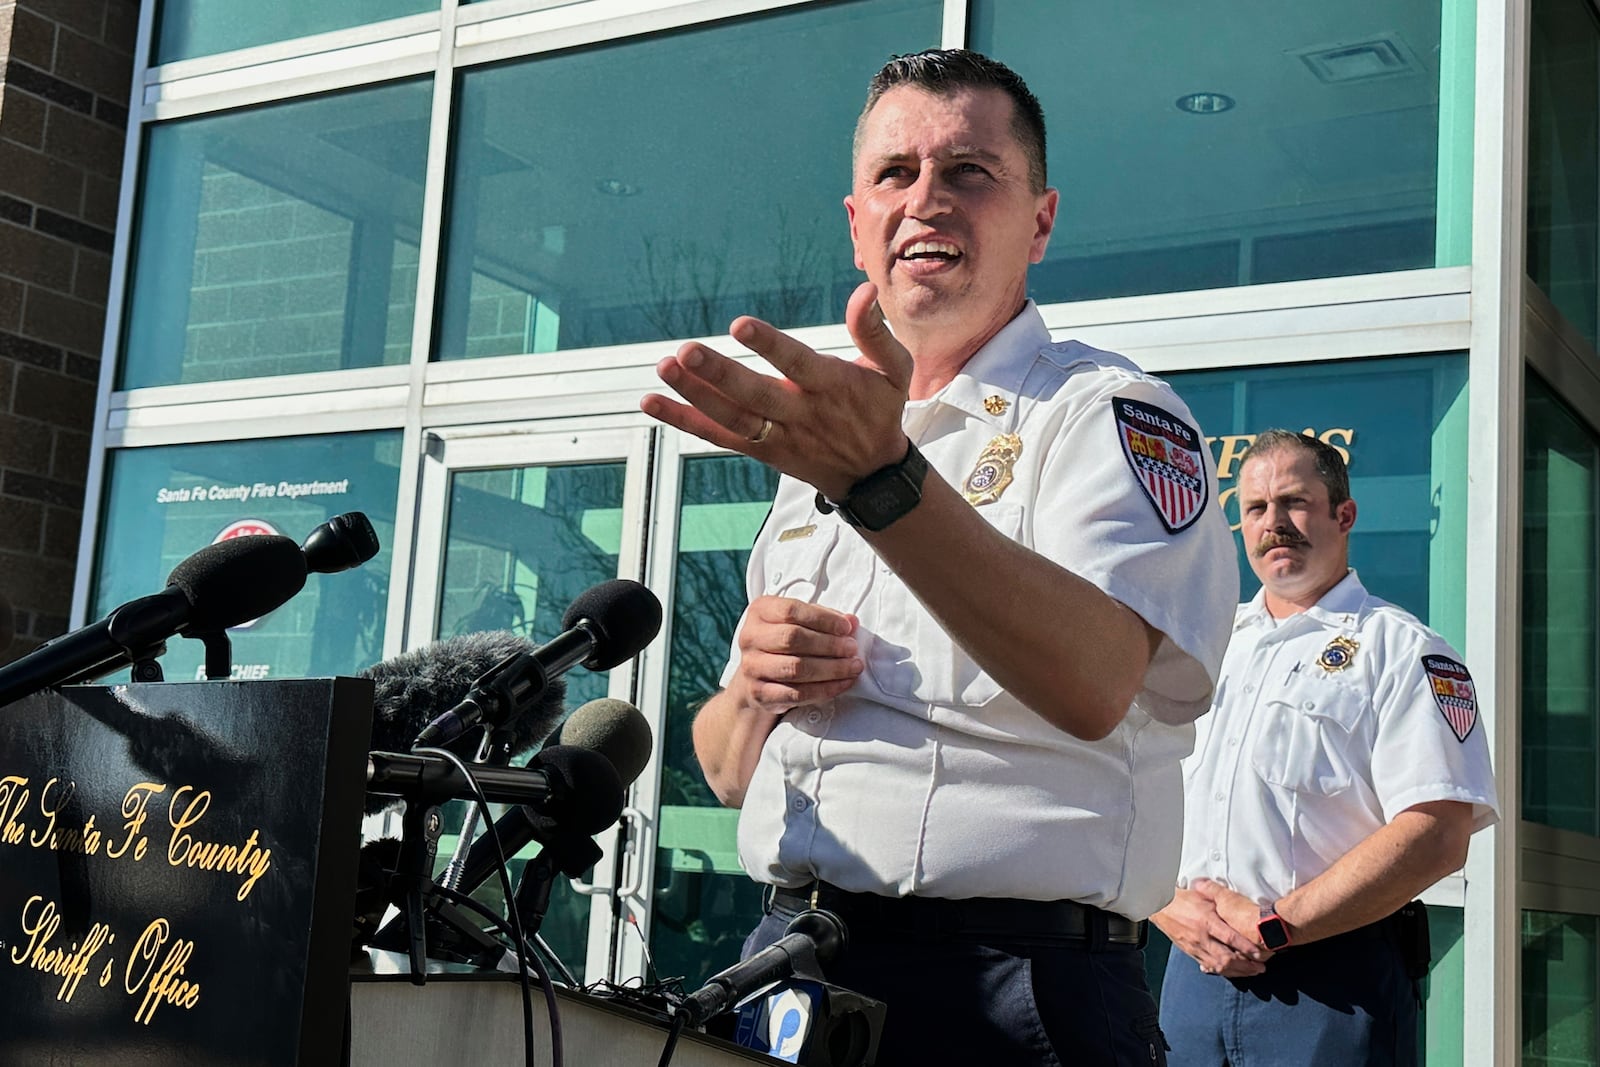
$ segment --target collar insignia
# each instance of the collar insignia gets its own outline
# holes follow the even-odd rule
[[[1020,437],[1014,434],[1000,434],[988,442],[963,487],[963,495],[970,504],[978,506],[996,501],[1013,479],[1012,468],[1022,452],[1023,445]]]
[[[1317,663],[1325,672],[1332,673],[1344,670],[1351,664],[1358,648],[1358,642],[1346,636],[1341,635],[1336,637],[1327,645],[1318,658]]]
[[[1009,401],[998,395],[991,395],[983,400],[983,406],[986,412],[993,416],[1003,415],[1009,407]]]

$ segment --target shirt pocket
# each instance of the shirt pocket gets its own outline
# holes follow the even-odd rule
[[[1365,707],[1365,697],[1354,685],[1326,671],[1301,669],[1282,686],[1279,693],[1263,700],[1261,710],[1265,715],[1251,759],[1256,774],[1268,784],[1299,793],[1326,796],[1338,795],[1351,787],[1359,771],[1354,755],[1355,735]]]
[[[780,539],[775,541],[766,554],[763,594],[780,596],[815,604],[826,586],[825,570],[830,555],[839,538],[839,523],[832,521],[818,523],[813,521],[811,534],[786,541]]]

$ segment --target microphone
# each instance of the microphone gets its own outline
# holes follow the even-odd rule
[[[475,681],[508,657],[531,654],[537,647],[529,638],[504,630],[457,635],[387,659],[359,673],[374,682],[374,710],[370,749],[388,752],[404,752],[439,709],[454,707],[467,697]],[[564,714],[565,680],[555,679],[501,729],[508,734],[510,756],[524,754],[544,743],[561,723]],[[368,815],[388,805],[389,800],[368,798]]]
[[[264,615],[291,599],[304,586],[308,571],[333,566],[341,570],[353,556],[376,554],[377,538],[365,516],[353,511],[321,525],[306,540],[314,548],[311,557],[289,538],[276,535],[247,535],[208,545],[179,563],[170,574],[164,591],[127,602],[100,620],[54,640],[0,670],[0,707],[43,688],[92,679],[165,651],[165,640],[175,635],[205,637]],[[321,546],[330,539],[339,549],[331,554]]]
[[[831,961],[846,947],[848,939],[844,925],[834,913],[813,909],[799,913],[787,926],[783,937],[750,957],[710,977],[700,989],[690,994],[676,1007],[675,1014],[691,1026],[700,1026],[707,1020],[727,1010],[762,988],[795,975],[821,979],[820,964]]]
[[[626,702],[603,697],[580,706],[563,725],[556,738],[560,749],[598,754],[615,770],[623,795],[648,762],[652,746],[651,730],[643,714]],[[591,830],[573,826],[576,820],[563,817],[563,813],[521,805],[496,820],[495,829],[508,860],[532,841],[547,845],[559,835],[577,828],[587,837],[602,831],[620,814],[620,804],[615,814]],[[486,882],[499,867],[499,859],[490,836],[486,834],[473,841],[461,868],[459,884],[469,892]],[[577,870],[579,875],[593,863],[592,859]]]
[[[582,593],[569,607],[563,619],[564,631],[551,641],[527,653],[512,654],[474,682],[465,699],[430,722],[416,736],[412,748],[448,743],[482,722],[499,728],[548,688],[555,679],[580,664],[592,671],[608,670],[639,653],[658,633],[662,614],[660,602],[643,584],[623,579],[598,584]]]

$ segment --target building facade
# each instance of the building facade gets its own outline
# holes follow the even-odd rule
[[[383,552],[363,569],[314,579],[298,598],[232,635],[236,677],[342,674],[452,633],[506,626],[545,640],[582,589],[616,575],[643,580],[667,605],[662,638],[633,665],[571,679],[570,706],[600,694],[632,699],[654,723],[657,751],[591,879],[562,891],[544,933],[584,977],[702,976],[731,961],[759,904],[733,853],[733,822],[700,780],[687,737],[694,709],[714,688],[743,599],[742,566],[776,481],[766,469],[654,424],[636,411],[658,359],[686,338],[718,337],[736,314],[759,314],[819,349],[848,354],[843,301],[856,284],[843,213],[852,125],[868,78],[887,56],[939,45],[976,47],[1014,66],[1041,97],[1050,127],[1049,180],[1063,192],[1058,231],[1029,285],[1053,333],[1122,352],[1173,381],[1209,435],[1230,517],[1238,456],[1263,427],[1305,428],[1347,452],[1361,513],[1351,551],[1365,583],[1450,637],[1471,664],[1500,783],[1503,822],[1475,838],[1467,868],[1428,891],[1435,940],[1424,1035],[1429,1064],[1600,1064],[1600,273],[1600,14],[1589,0],[1334,0],[1318,6],[1223,0],[1183,5],[1061,4],[1040,0],[168,0],[155,3],[16,0],[0,126],[0,235],[46,247],[21,299],[12,261],[0,265],[0,408],[11,412],[0,466],[6,584],[34,641],[161,587],[174,563],[221,536],[266,529],[300,537],[331,514],[361,509],[378,525]],[[163,661],[169,680],[195,677],[201,650],[177,641]],[[77,167],[23,184],[17,161]],[[121,157],[94,152],[110,119]],[[76,569],[49,587],[52,551]],[[76,399],[56,415],[40,382]],[[44,116],[42,140],[22,141],[31,113]],[[33,423],[57,436],[43,457]]]

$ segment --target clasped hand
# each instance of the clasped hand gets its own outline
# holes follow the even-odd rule
[[[1260,914],[1258,907],[1246,897],[1208,879],[1196,879],[1188,889],[1178,889],[1172,902],[1152,919],[1159,928],[1184,952],[1196,960],[1203,972],[1228,977],[1247,977],[1261,974],[1273,953],[1258,942],[1255,926]]]

